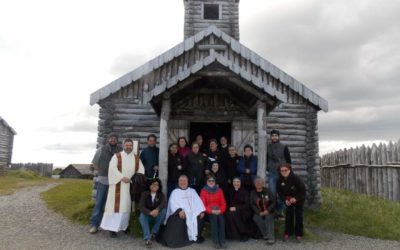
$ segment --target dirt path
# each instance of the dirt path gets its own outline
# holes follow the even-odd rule
[[[142,240],[131,236],[123,235],[115,239],[109,238],[107,233],[103,232],[93,235],[87,233],[88,227],[72,224],[61,216],[47,209],[44,203],[40,198],[40,193],[54,186],[54,183],[46,186],[37,186],[23,189],[9,196],[0,196],[0,249],[94,249],[144,249]],[[325,240],[318,242],[305,242],[300,244],[294,243],[285,243],[278,241],[275,245],[266,247],[262,241],[252,240],[246,243],[232,242],[228,242],[229,249],[253,249],[257,248],[280,249],[294,249],[298,250],[303,249],[372,249],[400,249],[400,242],[377,240],[362,237],[358,237],[328,232],[319,232]],[[201,245],[193,245],[187,249],[210,249],[212,245],[209,239]],[[154,244],[153,249],[163,248],[160,245]]]

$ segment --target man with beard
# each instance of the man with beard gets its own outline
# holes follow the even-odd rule
[[[89,232],[92,233],[96,233],[102,219],[103,215],[108,192],[108,176],[109,164],[111,159],[114,154],[121,151],[123,149],[118,145],[118,138],[116,134],[110,134],[108,137],[108,143],[102,147],[98,149],[92,161],[93,165],[98,172],[97,180],[96,185],[96,200],[90,220],[90,224],[91,226]]]
[[[291,158],[289,150],[287,146],[280,142],[280,133],[277,129],[273,129],[270,134],[271,139],[271,143],[268,144],[267,149],[267,160],[268,182],[268,188],[275,197],[277,193],[277,181],[279,177],[278,169],[282,163],[291,164]],[[282,200],[278,198],[276,211],[279,217],[283,217],[283,209],[284,205]]]
[[[117,232],[126,230],[128,226],[129,222],[131,207],[130,184],[132,176],[136,173],[144,174],[144,168],[139,159],[139,156],[133,153],[133,141],[130,139],[124,139],[123,152],[114,154],[110,162],[108,177],[109,183],[109,187],[105,211],[100,227],[103,229],[110,231],[110,237],[117,237]]]

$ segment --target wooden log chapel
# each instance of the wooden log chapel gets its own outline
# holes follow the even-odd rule
[[[272,128],[281,130],[281,141],[289,146],[293,160],[293,169],[306,181],[308,197],[307,205],[317,205],[320,201],[320,164],[318,144],[317,115],[319,110],[328,111],[328,102],[314,92],[239,42],[239,0],[184,0],[185,11],[184,34],[184,41],[141,66],[91,94],[90,105],[100,105],[98,129],[98,146],[105,143],[107,135],[112,132],[117,133],[123,138],[132,138],[139,140],[141,150],[146,146],[146,137],[152,133],[158,135],[160,151],[160,178],[165,184],[167,175],[167,153],[169,143],[176,141],[178,137],[184,136],[192,141],[197,134],[202,134],[206,139],[217,138],[223,135],[227,136],[230,143],[238,147],[238,152],[242,153],[244,145],[252,144],[258,157],[258,175],[265,177],[266,169],[266,156],[268,133]]]
[[[0,176],[1,176],[5,174],[7,169],[10,168],[11,164],[14,136],[16,135],[16,131],[1,117],[0,118]]]

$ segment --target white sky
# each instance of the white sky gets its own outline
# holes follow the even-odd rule
[[[15,138],[13,162],[48,162],[58,166],[65,166],[70,163],[88,163],[94,153],[97,135],[98,107],[89,105],[89,94],[182,41],[183,37],[183,0],[76,1],[14,0],[0,0],[0,114],[18,133]],[[320,94],[330,92],[325,90],[323,83],[318,83],[296,63],[284,53],[266,54],[265,50],[277,51],[275,47],[271,46],[273,37],[264,41],[257,39],[264,26],[256,24],[255,20],[266,20],[265,29],[270,24],[279,25],[280,19],[287,17],[290,22],[292,12],[299,14],[319,5],[319,1],[295,0],[242,0],[240,4],[240,16],[241,42],[257,52]],[[321,153],[362,142],[369,143],[383,139],[375,137],[351,140],[341,138],[324,140],[321,132]],[[351,21],[351,12],[342,11],[340,17]],[[330,120],[336,118],[322,113],[321,119]],[[340,10],[349,1],[337,1]],[[308,22],[308,15],[303,15],[300,20]],[[331,19],[336,13],[328,14]]]

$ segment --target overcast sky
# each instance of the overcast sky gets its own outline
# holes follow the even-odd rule
[[[13,162],[49,162],[62,167],[70,163],[85,163],[90,161],[95,150],[98,115],[98,107],[89,105],[90,94],[105,85],[177,44],[183,40],[183,0],[138,0],[88,1],[0,0],[0,115],[19,133],[15,138]],[[241,0],[240,5],[240,35],[242,43],[285,71],[329,101],[330,111],[326,113],[320,112],[319,128],[321,153],[359,144],[400,139],[400,0],[377,0]]]

